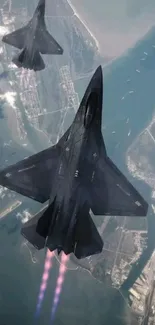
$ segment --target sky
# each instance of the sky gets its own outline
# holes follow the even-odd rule
[[[91,31],[99,42],[100,47],[100,51],[104,56],[112,58],[119,56],[128,49],[134,46],[135,43],[145,35],[150,28],[154,25],[155,21],[155,2],[152,0],[107,0],[71,0],[71,2],[76,9],[80,16],[84,20]]]

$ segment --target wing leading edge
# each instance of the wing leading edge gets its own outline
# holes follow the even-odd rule
[[[63,50],[62,48],[56,41],[52,36],[46,29],[47,28],[43,27],[36,30],[36,33],[34,42],[34,46],[40,53],[45,54],[52,54],[61,55],[63,54]],[[24,49],[27,38],[27,34],[31,40],[32,34],[32,30],[31,21],[29,24],[9,34],[3,36],[2,41],[19,49]]]
[[[148,204],[122,173],[120,171],[111,160],[109,157],[106,156],[99,161],[96,169],[94,178],[91,190],[92,200],[93,203],[91,209],[95,215],[128,216],[146,216],[148,209]]]
[[[3,36],[2,40],[3,42],[13,46],[19,49],[20,49],[24,48],[26,35],[28,31],[28,26],[25,26],[21,28],[15,31],[14,31],[11,33]]]
[[[37,32],[36,39],[38,51],[43,54],[55,54],[59,55],[63,54],[63,49],[61,47],[52,36],[46,29],[47,28],[40,28]]]
[[[50,196],[51,184],[51,180],[54,173],[58,157],[59,157],[59,152],[58,147],[54,146],[27,158],[3,170],[0,174],[0,185],[1,185],[10,189],[25,196],[42,203],[46,202]]]

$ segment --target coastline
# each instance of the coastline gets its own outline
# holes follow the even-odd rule
[[[87,10],[86,4],[89,4],[88,0],[86,0],[85,5],[82,5],[82,1],[77,2],[77,0],[67,0],[74,13],[84,25],[87,30],[93,38],[98,46],[99,52],[103,57],[109,61],[114,60],[125,55],[131,49],[135,46],[137,42],[144,38],[145,36],[154,25],[154,21],[152,13],[146,13],[142,14],[136,17],[129,17],[125,14],[120,18],[118,14],[112,13],[110,11],[108,17],[105,12],[103,12],[103,16],[101,20],[101,11],[104,11],[106,8],[105,3],[100,10],[95,10],[96,7],[91,2]],[[100,6],[102,5],[102,1],[100,0]]]
[[[96,48],[97,46],[99,53],[100,51],[100,49],[99,42],[92,32],[90,30],[83,18],[80,16],[72,3],[71,0],[67,0],[67,1],[69,5],[72,9],[74,13],[74,14],[80,21],[84,26],[90,35],[94,40],[96,44]]]

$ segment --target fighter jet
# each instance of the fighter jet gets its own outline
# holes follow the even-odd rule
[[[32,18],[27,25],[11,33],[4,36],[2,41],[19,49],[23,49],[21,53],[14,57],[12,61],[17,67],[22,67],[36,71],[42,70],[46,67],[40,53],[45,54],[63,54],[63,50],[60,46],[50,34],[47,30],[45,22],[45,0],[40,0]]]
[[[52,251],[57,249],[59,254],[62,250],[66,254],[73,252],[78,259],[102,252],[103,242],[90,215],[90,208],[94,215],[127,216],[146,216],[148,208],[148,204],[122,173],[118,169],[107,155],[106,149],[101,130],[102,122],[102,108],[103,84],[102,69],[98,67],[87,88],[73,122],[65,133],[55,145],[15,164],[7,168],[0,173],[0,184],[10,189],[39,202],[43,203],[49,200],[48,205],[41,211],[24,225],[21,231],[22,235],[39,250],[46,246]]]

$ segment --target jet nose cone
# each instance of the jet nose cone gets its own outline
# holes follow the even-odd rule
[[[39,0],[38,5],[38,6],[43,5],[45,5],[45,0]]]
[[[95,126],[96,124],[99,128],[101,127],[102,113],[102,109],[103,89],[103,79],[102,68],[100,65],[96,70],[91,79],[83,97],[78,111],[77,114],[77,119],[81,119],[81,115],[82,117],[85,128],[88,128],[94,120]]]
[[[97,82],[102,81],[103,77],[101,64],[96,70],[93,76],[93,79],[97,79],[99,81]]]
[[[89,89],[92,91],[94,91],[98,93],[98,94],[102,92],[103,84],[103,79],[102,68],[100,65],[96,70],[90,82]]]
[[[94,74],[95,77],[101,79],[102,79],[103,75],[102,73],[102,69],[101,64],[96,70]]]

